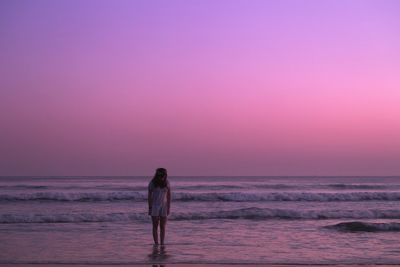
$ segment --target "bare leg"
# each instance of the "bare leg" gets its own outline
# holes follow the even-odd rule
[[[152,216],[152,223],[153,227],[152,231],[154,243],[157,245],[158,245],[158,226],[160,219],[160,217],[158,216]]]
[[[164,245],[165,234],[165,230],[167,221],[167,217],[166,216],[164,217],[165,216],[160,216],[160,233],[161,245]]]

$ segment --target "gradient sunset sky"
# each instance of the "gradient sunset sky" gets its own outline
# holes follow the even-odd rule
[[[373,1],[311,1],[237,1],[233,0],[131,1],[40,1],[0,0],[0,175],[152,175],[156,167],[166,167],[171,175],[400,175],[400,1],[377,0]]]

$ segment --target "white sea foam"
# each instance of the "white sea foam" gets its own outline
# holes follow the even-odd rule
[[[36,201],[40,200],[51,201],[104,201],[127,200],[145,200],[147,196],[143,193],[137,192],[117,191],[119,192],[46,192],[24,193],[4,194],[0,194],[0,201]]]
[[[177,200],[188,201],[235,201],[242,202],[265,201],[314,201],[318,202],[339,201],[359,201],[386,200],[395,201],[400,200],[400,192],[357,192],[339,193],[317,192],[264,192],[260,193],[230,192],[228,193],[181,193],[176,196]]]
[[[400,192],[341,192],[337,193],[321,192],[257,192],[253,193],[241,192],[221,192],[199,193],[191,193],[177,192],[173,194],[173,199],[177,201],[188,201],[211,202],[219,201],[246,202],[273,201],[308,201],[321,202],[344,201],[400,201]],[[147,193],[143,192],[118,191],[112,192],[107,191],[93,192],[56,192],[42,191],[44,192],[24,193],[0,194],[0,201],[35,201],[39,200],[52,201],[118,201],[122,200],[143,201],[147,200]]]

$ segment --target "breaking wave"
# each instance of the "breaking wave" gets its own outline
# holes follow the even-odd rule
[[[339,193],[317,192],[266,192],[258,193],[234,192],[188,193],[178,192],[173,194],[173,199],[177,201],[188,201],[211,202],[219,201],[236,202],[280,201],[308,201],[321,202],[344,201],[400,201],[400,192],[355,192]],[[103,191],[101,192],[44,192],[26,193],[0,194],[0,201],[119,201],[123,200],[144,201],[147,199],[147,193],[143,192],[118,191],[114,192]]]
[[[226,201],[247,202],[270,201],[309,201],[320,202],[343,201],[371,201],[373,200],[396,201],[400,200],[400,192],[360,192],[338,193],[316,192],[272,192],[254,193],[232,192],[227,193],[205,193],[201,194],[191,193],[178,193],[176,197],[178,200],[185,201]]]
[[[395,222],[385,223],[371,223],[356,221],[352,221],[354,222],[344,222],[333,225],[326,226],[325,228],[330,229],[347,232],[379,232],[396,231],[396,232],[400,231],[400,223]]]
[[[285,209],[279,209],[257,208],[248,208],[207,212],[177,213],[171,214],[170,219],[179,221],[196,220],[221,219],[228,219],[267,220],[271,219],[300,220],[315,219],[319,220],[326,219],[400,219],[400,210],[308,210],[304,211]],[[148,221],[149,217],[144,213],[116,213],[100,214],[82,213],[66,214],[4,214],[0,215],[0,223],[66,223],[89,222],[113,222],[136,221]],[[379,229],[400,229],[400,223],[376,224],[352,222],[350,223],[343,223],[327,227],[339,230],[344,229],[369,229],[372,227]]]
[[[143,193],[137,192],[67,192],[36,192],[34,193],[5,194],[0,194],[0,201],[106,201],[129,200],[145,200],[147,196]]]
[[[391,185],[373,184],[329,184],[325,186],[336,189],[341,189],[345,190],[347,189],[351,190],[358,189],[369,189],[367,190],[379,189],[381,190],[393,188],[399,188],[399,185]]]

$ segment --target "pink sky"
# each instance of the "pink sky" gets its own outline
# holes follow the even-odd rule
[[[3,0],[0,4],[0,175],[152,175],[156,167],[166,167],[171,175],[400,175],[400,1],[339,1],[108,1],[19,1]]]

